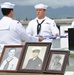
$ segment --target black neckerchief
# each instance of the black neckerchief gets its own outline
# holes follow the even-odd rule
[[[43,20],[40,24],[37,19],[38,26],[37,24],[37,34],[39,34],[41,29],[41,24],[46,20]]]

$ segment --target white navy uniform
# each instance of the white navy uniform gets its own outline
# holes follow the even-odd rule
[[[5,16],[6,17],[3,17],[0,21],[0,44],[21,44],[21,40],[23,40],[27,42],[29,41],[29,42],[31,41],[38,40],[32,37],[29,37],[26,32],[24,28],[21,24],[21,23],[17,21]]]
[[[14,57],[13,58],[10,62],[9,60],[9,64],[6,70],[12,70],[16,70],[16,69],[18,62],[18,58]],[[7,63],[6,59],[5,59],[0,66],[0,70],[4,70],[3,69],[5,70],[4,68]]]
[[[38,17],[29,22],[28,27],[27,26],[26,30],[29,35],[31,35],[35,37],[37,34],[37,27],[38,23],[37,25],[37,19],[40,24],[43,20],[45,20],[41,25],[41,30],[39,34],[39,35],[44,36],[51,36],[56,34],[57,32],[59,35],[59,30],[56,25],[54,21],[54,20],[51,19],[46,16],[45,17],[45,18],[40,20],[39,18],[38,20]],[[45,38],[45,42],[48,41],[46,42],[51,42],[52,40],[47,38],[46,40]]]
[[[25,41],[26,42],[37,42],[38,40],[38,38],[32,37],[30,35],[30,38],[26,32],[25,28],[23,27],[21,23],[16,20],[13,20],[12,18],[5,16],[0,20],[0,44],[5,44],[3,45],[8,44],[21,44],[21,40]],[[1,7],[1,8],[12,9],[14,8],[14,4],[11,4],[10,2],[6,2],[2,4]]]

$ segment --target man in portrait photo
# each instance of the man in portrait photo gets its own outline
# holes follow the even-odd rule
[[[53,60],[51,57],[51,61],[48,69],[53,70],[61,70],[62,64],[60,63],[61,57],[60,55],[55,55],[57,56],[54,56]]]
[[[11,48],[10,50],[9,48],[8,57],[3,60],[0,66],[0,70],[15,70],[18,62],[18,58],[16,56],[15,58],[16,49],[15,48]]]
[[[35,49],[33,50],[32,51],[32,58],[28,60],[28,62],[25,68],[28,69],[41,69],[42,64],[42,60],[40,59],[38,55],[39,55],[40,51],[39,49]]]

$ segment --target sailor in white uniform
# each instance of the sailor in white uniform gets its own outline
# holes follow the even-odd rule
[[[48,6],[43,4],[39,4],[35,5],[35,6],[37,17],[36,18],[30,21],[26,29],[27,33],[31,36],[32,36],[36,37],[37,35],[44,36],[53,36],[51,35],[58,36],[59,34],[59,29],[57,27],[55,22],[53,22],[55,21],[51,19],[46,16],[45,17],[46,10]],[[44,40],[42,41],[48,42],[52,42],[52,40],[48,38],[47,38]]]
[[[15,5],[16,4],[13,4],[9,2],[5,2],[1,4],[1,10],[4,17],[0,20],[0,44],[21,44],[21,41],[30,42],[37,42],[42,40],[43,38],[40,37],[39,39],[35,37],[29,36],[28,35],[26,32],[26,31],[22,25],[21,23],[16,20],[14,20],[12,19],[14,12],[13,14],[13,9]]]

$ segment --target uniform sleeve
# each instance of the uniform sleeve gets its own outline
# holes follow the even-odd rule
[[[53,20],[51,23],[51,30],[53,35],[58,34],[59,34],[59,29],[57,27],[55,22]]]
[[[74,28],[74,20],[71,24],[71,28]]]
[[[32,28],[33,30],[32,26],[32,22],[30,21],[26,29],[27,32],[29,36],[32,36],[33,35]]]
[[[38,42],[38,39],[34,37],[28,35],[25,29],[20,22],[19,24],[18,22],[17,26],[17,30],[16,28],[18,35],[19,33],[19,35],[21,39],[22,40],[28,42]]]

